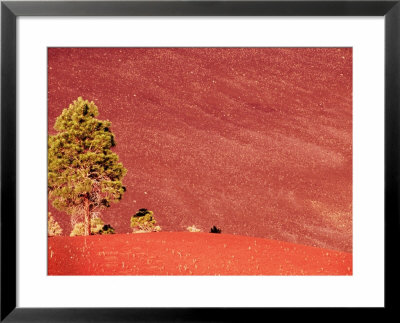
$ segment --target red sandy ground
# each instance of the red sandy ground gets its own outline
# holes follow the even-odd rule
[[[117,144],[115,151],[128,171],[123,183],[128,188],[122,200],[102,213],[103,220],[113,226],[118,233],[130,233],[130,218],[140,207],[153,210],[157,221],[164,231],[186,231],[186,226],[195,225],[207,233],[214,224],[225,233],[258,237],[348,252],[352,252],[352,48],[49,48],[48,53],[48,119],[49,133],[54,133],[53,125],[57,116],[78,96],[95,102],[100,112],[99,119],[110,119]],[[71,229],[68,216],[55,210],[49,203],[49,208],[68,236]],[[127,235],[127,239],[137,239],[145,246],[144,237]],[[241,266],[244,271],[249,260],[245,259]],[[211,239],[231,239],[225,236],[206,238]],[[262,270],[266,270],[266,260],[260,263]]]
[[[52,237],[48,239],[48,275],[54,275],[352,275],[352,254],[348,253],[259,238],[221,234],[180,232],[157,232],[159,233],[121,234],[102,236],[76,237]]]

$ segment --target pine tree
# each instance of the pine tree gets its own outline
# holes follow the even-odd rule
[[[48,195],[54,207],[65,212],[75,219],[83,216],[85,225],[85,235],[89,235],[91,231],[91,213],[105,207],[109,207],[111,202],[119,202],[126,190],[122,183],[126,170],[115,153],[110,149],[116,146],[114,135],[111,131],[111,121],[95,119],[98,115],[98,109],[95,104],[79,97],[57,118],[54,127],[57,133],[48,137]]]

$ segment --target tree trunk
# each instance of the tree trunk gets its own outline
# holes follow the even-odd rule
[[[91,222],[90,215],[89,204],[89,200],[86,198],[84,202],[85,218],[85,236],[86,236],[90,235],[91,231]]]

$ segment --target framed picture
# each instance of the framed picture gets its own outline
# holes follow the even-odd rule
[[[20,1],[3,1],[1,7],[1,140],[1,320],[7,322],[32,321],[76,322],[93,321],[242,321],[250,315],[264,315],[265,309],[332,308],[396,308],[393,292],[398,286],[396,259],[399,231],[398,154],[400,1]]]

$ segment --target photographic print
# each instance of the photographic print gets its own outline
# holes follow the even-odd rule
[[[48,275],[352,275],[353,232],[352,227],[352,93],[353,62],[352,48],[236,48],[48,48]]]

